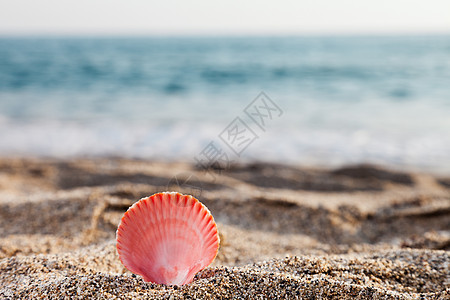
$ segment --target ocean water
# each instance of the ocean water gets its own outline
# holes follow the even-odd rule
[[[0,156],[20,156],[25,155],[59,157],[110,155],[154,159],[172,159],[193,161],[213,150],[226,156],[230,161],[259,160],[312,165],[335,165],[364,162],[435,171],[450,172],[450,36],[371,36],[249,37],[126,37],[118,38],[71,37],[0,37]],[[246,130],[242,136],[231,135],[234,128],[236,133]]]

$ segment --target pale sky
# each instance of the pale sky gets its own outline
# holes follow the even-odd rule
[[[450,0],[270,0],[161,0],[157,1],[143,0],[0,0],[0,34],[157,34],[173,34],[177,35],[190,34],[283,34],[388,33],[450,33]]]

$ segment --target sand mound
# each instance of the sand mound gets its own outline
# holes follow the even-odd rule
[[[324,170],[258,163],[233,166],[229,169],[205,172],[187,164],[115,159],[72,160],[68,161],[19,159],[10,160],[2,159],[0,163],[0,298],[74,297],[171,298],[355,298],[447,298],[450,290],[449,254],[450,246],[450,191],[445,179],[429,175],[393,171],[367,165],[346,167],[335,170]],[[122,267],[115,249],[115,231],[121,216],[133,202],[143,197],[165,189],[194,194],[210,209],[218,224],[221,237],[220,252],[213,265],[198,274],[194,283],[181,287],[165,286],[146,283]]]

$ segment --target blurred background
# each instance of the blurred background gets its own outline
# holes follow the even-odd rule
[[[0,0],[0,156],[40,156],[47,157],[112,156],[191,161],[212,141],[228,153],[232,161],[259,160],[315,166],[330,166],[366,162],[403,168],[450,173],[450,2],[445,0],[417,1],[333,1],[329,0],[309,1],[166,1],[47,0],[41,1],[21,0],[12,2]],[[237,117],[241,117],[258,137],[240,156],[235,155],[218,136]],[[264,131],[246,118],[244,110],[263,91],[284,113],[271,121]]]

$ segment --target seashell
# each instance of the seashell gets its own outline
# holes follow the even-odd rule
[[[205,206],[192,196],[173,192],[156,193],[149,197],[141,199],[130,207],[122,218],[116,233],[118,254],[123,265],[133,273],[141,275],[145,281],[159,284],[176,285],[182,285],[192,282],[194,275],[212,262],[218,253],[219,239],[217,227],[211,214]]]

